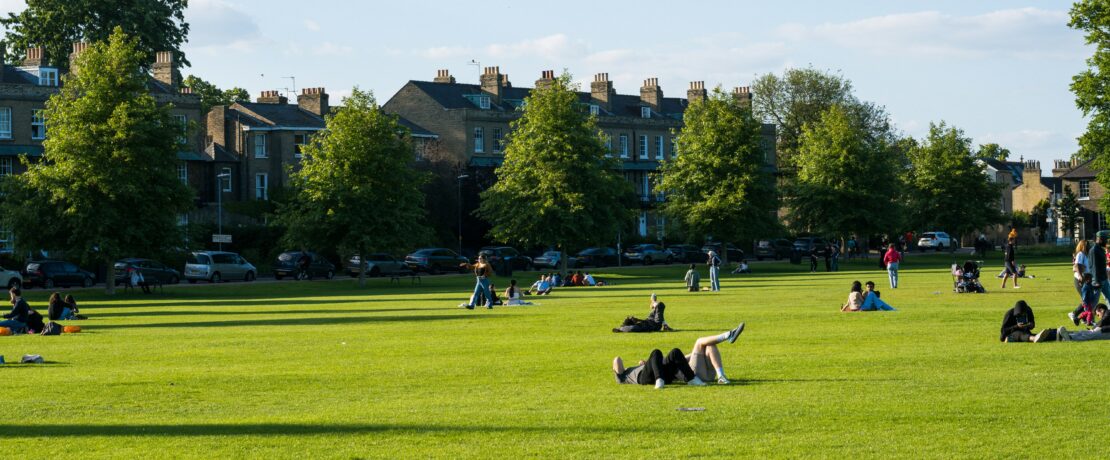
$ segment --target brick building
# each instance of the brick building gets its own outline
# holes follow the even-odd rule
[[[1054,208],[1066,189],[1070,189],[1078,198],[1081,209],[1076,237],[1090,239],[1098,231],[1108,228],[1105,214],[1099,208],[1098,202],[1107,191],[1096,179],[1096,172],[1092,170],[1090,161],[1082,162],[1078,160],[1055,160],[1051,172],[1051,176],[1043,176],[1040,161],[1025,161],[1022,184],[1014,188],[1014,209],[1031,212],[1034,206],[1043,200],[1049,203],[1053,216],[1057,215]],[[1054,218],[1056,229],[1055,235],[1049,235],[1055,238],[1062,238],[1070,241],[1073,236],[1067,234],[1059,228],[1060,221]]]
[[[501,73],[498,67],[485,67],[478,84],[459,83],[447,70],[440,70],[432,81],[409,81],[382,106],[384,111],[400,115],[440,135],[440,147],[452,158],[468,170],[479,174],[497,167],[503,160],[503,142],[510,129],[509,123],[520,116],[520,109],[531,88],[513,86],[508,75]],[[634,186],[642,207],[637,224],[639,236],[663,239],[666,233],[666,220],[653,210],[664,197],[654,193],[651,175],[659,168],[660,160],[675,157],[674,136],[683,126],[683,114],[690,101],[707,98],[704,82],[692,82],[685,98],[665,97],[657,78],[647,78],[637,95],[618,94],[606,73],[598,73],[590,84],[590,92],[578,92],[579,100],[586,110],[597,117],[598,127],[607,135],[610,154],[622,160],[622,173]],[[764,125],[765,166],[773,172],[776,167],[774,125]],[[547,69],[535,82],[535,88],[550,85],[555,79],[555,72]],[[734,95],[751,103],[750,89],[735,88]]]

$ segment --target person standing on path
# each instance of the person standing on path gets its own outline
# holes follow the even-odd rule
[[[1081,239],[1076,246],[1073,261],[1073,279],[1076,290],[1082,298],[1083,275],[1089,273],[1089,263],[1087,255],[1088,247],[1086,239]]]
[[[721,264],[721,259],[717,256],[716,252],[711,250],[708,253],[707,265],[709,266],[709,270],[711,285],[711,291],[718,292],[720,291],[719,273],[719,268]]]
[[[492,268],[487,262],[485,254],[479,254],[476,264],[462,263],[460,266],[473,270],[476,277],[476,286],[468,304],[462,305],[468,309],[474,309],[475,305],[478,301],[478,296],[481,295],[485,300],[487,309],[493,309],[493,304],[489,278],[492,274]]]
[[[1003,279],[1001,288],[1005,288],[1007,280],[1012,276],[1014,281],[1014,288],[1017,289],[1021,287],[1018,284],[1018,270],[1015,263],[1015,238],[1009,238],[1004,250],[1004,264]]]
[[[902,259],[902,254],[897,249],[896,245],[892,243],[883,257],[883,261],[886,266],[890,283],[892,289],[896,289],[898,286],[898,274],[899,264]]]
[[[1096,235],[1095,244],[1090,248],[1087,259],[1089,263],[1088,270],[1092,277],[1092,284],[1110,303],[1110,283],[1107,283],[1107,256],[1105,248],[1107,241],[1107,236],[1110,232],[1105,231],[1099,231]]]

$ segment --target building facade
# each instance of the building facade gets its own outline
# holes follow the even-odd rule
[[[1107,191],[1096,179],[1096,172],[1092,170],[1090,161],[1068,160],[1054,160],[1050,176],[1043,176],[1040,161],[1024,161],[1023,182],[1013,190],[1014,209],[1031,213],[1037,204],[1045,200],[1049,205],[1051,222],[1055,232],[1052,238],[1070,241],[1074,238],[1091,239],[1097,231],[1108,229],[1106,216],[1099,208],[1099,201]],[[1075,235],[1068,235],[1061,227],[1056,207],[1065,190],[1069,190],[1077,196],[1080,206],[1080,216]]]
[[[520,109],[533,88],[513,86],[508,76],[497,67],[485,67],[478,84],[459,83],[447,70],[440,70],[432,81],[409,81],[382,106],[384,111],[399,115],[438,134],[441,147],[457,162],[472,171],[495,169],[503,160],[504,141],[510,130],[510,123],[521,115]],[[590,92],[578,92],[579,101],[590,114],[596,116],[599,129],[606,135],[606,145],[610,155],[620,159],[622,175],[632,184],[641,203],[636,229],[641,237],[666,238],[666,220],[654,210],[666,197],[654,191],[653,175],[658,169],[662,160],[676,157],[675,135],[683,127],[683,115],[690,102],[708,97],[704,82],[692,82],[685,98],[665,97],[657,78],[647,78],[636,95],[619,94],[606,73],[598,73],[590,84]],[[765,165],[772,172],[776,167],[774,125],[764,125]],[[554,70],[542,71],[533,87],[549,86],[556,80]],[[734,96],[751,103],[750,89],[735,88]]]

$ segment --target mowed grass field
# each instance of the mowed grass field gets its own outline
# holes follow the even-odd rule
[[[756,275],[725,275],[722,293],[686,293],[682,282],[683,266],[599,270],[613,287],[559,289],[533,306],[467,311],[457,307],[474,284],[470,277],[424,277],[422,286],[394,285],[380,278],[361,290],[352,280],[167,287],[163,295],[121,294],[109,299],[95,291],[75,291],[87,319],[82,333],[53,337],[0,337],[0,352],[10,363],[0,367],[4,412],[0,420],[0,450],[6,458],[450,458],[511,456],[573,458],[778,457],[1023,457],[1049,453],[1071,457],[1105,457],[1089,431],[1108,420],[1102,389],[1110,377],[1110,342],[1006,344],[997,341],[1002,315],[1020,298],[1030,302],[1039,328],[1069,325],[1065,315],[1077,302],[1066,257],[1023,259],[1036,279],[1022,280],[1021,290],[998,290],[998,253],[983,271],[988,294],[952,294],[949,256],[912,256],[903,264],[900,289],[891,290],[874,260],[842,265],[842,272],[811,274],[786,262],[753,264]],[[743,320],[748,327],[737,342],[720,349],[733,385],[700,387],[616,385],[610,367],[614,355],[634,363],[655,348],[689,350],[696,337],[724,332]],[[851,280],[874,280],[897,312],[840,314]],[[646,316],[652,291],[667,303],[666,318],[678,333],[615,334],[610,331],[627,315]],[[46,357],[45,365],[10,364],[31,352]],[[26,297],[45,313],[45,291],[32,289]],[[534,274],[517,273],[524,285]]]

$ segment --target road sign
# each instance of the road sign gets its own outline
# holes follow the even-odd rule
[[[232,236],[225,234],[212,234],[212,243],[232,243]]]

